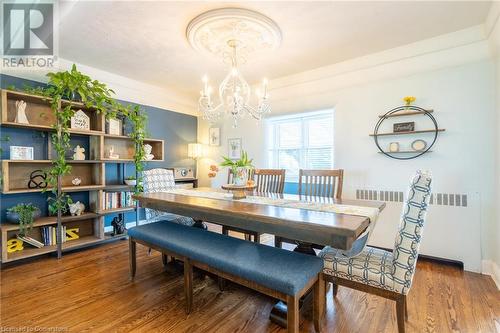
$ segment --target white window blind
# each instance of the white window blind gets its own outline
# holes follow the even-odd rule
[[[274,118],[269,120],[268,134],[269,152],[269,166],[272,168],[281,168],[286,169],[286,177],[287,181],[297,182],[299,169],[333,169],[333,111],[321,111],[323,112],[306,113],[293,116]]]

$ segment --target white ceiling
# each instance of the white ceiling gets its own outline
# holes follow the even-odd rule
[[[255,83],[263,77],[271,79],[304,71],[470,27],[484,22],[492,2],[422,2],[315,2],[311,1],[293,2],[151,2],[112,2],[108,1],[84,2],[60,2],[61,19],[60,36],[60,57],[167,89],[171,89],[196,98],[201,87],[201,76],[207,73],[211,79],[221,80],[227,70],[220,60],[197,53],[189,45],[185,37],[185,30],[190,19],[207,10],[225,7],[238,7],[251,9],[269,16],[280,26],[283,34],[283,44],[278,50],[263,52],[251,59],[241,70],[250,83]]]

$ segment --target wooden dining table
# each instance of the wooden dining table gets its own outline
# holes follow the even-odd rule
[[[353,243],[370,226],[370,218],[363,216],[344,214],[278,205],[274,205],[272,199],[282,199],[303,202],[310,202],[356,206],[376,208],[381,212],[385,207],[385,203],[378,201],[339,199],[320,197],[302,196],[290,194],[262,193],[247,193],[251,195],[266,198],[266,204],[247,202],[225,198],[224,200],[200,196],[165,192],[147,193],[134,196],[142,208],[148,208],[191,217],[201,226],[201,221],[262,233],[277,235],[285,238],[297,240],[303,244],[316,244],[344,250],[350,249]],[[281,325],[286,325],[286,305],[280,304],[274,311],[274,321]],[[197,188],[192,191],[224,191],[211,188]],[[300,246],[296,250],[300,251]]]

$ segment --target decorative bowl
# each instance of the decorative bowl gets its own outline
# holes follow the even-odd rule
[[[136,179],[125,179],[124,181],[126,185],[133,186],[135,186],[137,182]]]

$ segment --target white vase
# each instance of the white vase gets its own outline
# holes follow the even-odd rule
[[[245,185],[247,184],[248,176],[248,168],[244,167],[237,167],[234,174],[233,175],[233,181],[234,185]]]

